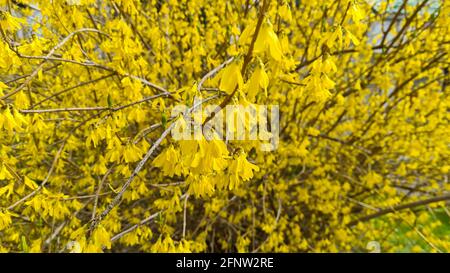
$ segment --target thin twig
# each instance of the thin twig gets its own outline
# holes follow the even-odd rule
[[[185,238],[186,232],[187,213],[187,201],[189,197],[189,194],[186,194],[186,197],[184,199],[184,205],[183,220],[183,224],[182,237]]]
[[[10,210],[14,209],[14,208],[35,195],[46,185],[55,168],[58,161],[66,143],[65,141],[64,141],[55,156],[52,164],[49,171],[48,172],[46,177],[43,181],[39,186],[39,187],[27,195],[8,207],[7,209]]]
[[[377,212],[360,218],[355,220],[348,223],[348,226],[352,226],[360,222],[364,222],[384,215],[387,214],[410,208],[412,208],[429,204],[443,201],[450,200],[450,194],[446,194],[448,195],[444,195],[427,199],[413,202],[405,204],[403,204],[389,208],[383,209]]]
[[[98,199],[104,183],[109,175],[112,171],[114,167],[114,164],[112,167],[108,169],[108,170],[103,177],[99,183],[98,188],[95,195],[94,204],[93,208],[92,215],[91,219],[93,220],[95,217],[97,207],[98,203]]]
[[[168,96],[170,96],[171,92],[166,92],[168,93],[162,93],[144,98],[140,100],[123,105],[111,108],[112,107],[103,107],[99,106],[93,107],[79,107],[65,108],[43,109],[24,109],[18,111],[23,114],[45,113],[68,112],[91,111],[102,111],[109,110],[113,112],[114,112],[142,103],[161,97]]]
[[[129,233],[138,228],[138,227],[143,225],[159,216],[163,211],[159,211],[140,221],[139,223],[132,226],[115,235],[111,238],[111,242],[113,242],[119,239],[125,235]],[[179,198],[181,199],[185,198],[186,194],[184,194]]]
[[[231,63],[234,59],[234,57],[232,57],[230,58],[221,64],[210,71],[206,74],[204,76],[200,81],[198,84],[197,89],[199,91],[201,91],[203,85],[206,80],[214,76],[215,75],[226,66]]]
[[[78,210],[74,213],[73,213],[71,218],[70,216],[70,219],[66,220],[58,226],[55,230],[43,243],[47,245],[50,244],[52,240],[54,240],[59,234],[65,226],[66,225],[71,221],[69,220],[74,218],[81,212],[92,200],[93,199],[89,200]],[[91,199],[93,197],[92,195]]]
[[[278,222],[281,215],[282,207],[282,203],[280,198],[278,198],[278,208],[276,217],[274,225],[274,229],[278,224]],[[252,251],[252,253],[254,253],[258,252],[263,245],[269,240],[270,236],[270,234],[257,248]]]
[[[66,36],[63,40],[50,50],[48,54],[45,56],[48,58],[52,56],[55,52],[57,50],[63,46],[64,44],[70,40],[70,38],[79,33],[86,32],[94,32],[99,33],[104,35],[108,35],[96,29],[88,28],[83,28],[81,29],[75,30],[75,31]],[[4,95],[5,96],[0,97],[1,100],[4,100],[17,93],[23,89],[39,72],[43,67],[45,64],[47,60],[44,60],[29,76],[21,85],[14,90],[9,93]]]
[[[106,110],[111,109],[108,107],[78,107],[74,108],[65,108],[45,109],[25,109],[19,110],[19,112],[24,114],[43,113],[47,113],[66,112],[70,112],[77,111],[75,112],[82,111],[95,111]]]
[[[77,88],[97,82],[115,75],[115,73],[111,73],[106,75],[105,75],[98,78],[87,81],[77,84],[77,85],[66,88],[56,93],[55,93],[48,97],[36,103],[30,107],[32,109],[37,106],[47,101],[64,93],[68,92]]]

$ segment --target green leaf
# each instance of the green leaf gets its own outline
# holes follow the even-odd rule
[[[108,94],[107,99],[108,107],[110,107],[110,109],[113,105],[113,103],[112,98],[110,94]]]
[[[21,238],[21,247],[24,252],[27,253],[29,252],[29,248],[27,243],[26,240],[25,236],[22,235]]]

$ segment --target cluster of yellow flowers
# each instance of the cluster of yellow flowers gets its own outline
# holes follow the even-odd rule
[[[91,252],[114,251],[193,252],[225,251],[254,252],[306,252],[367,251],[368,242],[378,241],[382,251],[450,252],[449,211],[447,202],[450,198],[449,101],[450,2],[442,0],[402,1],[322,0],[299,1],[295,0],[225,1],[197,0],[78,0],[0,0],[0,251],[39,252]],[[213,120],[227,105],[278,105],[280,110],[277,150],[265,151],[260,150],[261,140],[225,140],[218,137],[175,140],[169,132],[191,126],[188,115],[201,124]],[[218,105],[216,111],[200,119],[194,114],[198,97],[203,105]],[[176,105],[187,105],[191,109],[184,115],[170,115]],[[244,118],[245,128],[252,127]]]

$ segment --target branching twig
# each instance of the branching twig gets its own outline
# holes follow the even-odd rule
[[[281,215],[282,208],[282,204],[281,199],[278,198],[278,208],[276,217],[274,225],[274,229],[278,224],[278,222]],[[254,253],[258,252],[263,245],[267,242],[270,237],[270,234],[257,248],[252,251],[252,253]]]
[[[115,75],[115,73],[111,73],[106,75],[105,75],[98,78],[87,81],[77,84],[77,85],[66,88],[56,93],[55,93],[48,97],[34,104],[30,107],[32,109],[37,106],[47,101],[64,93],[68,92],[77,88],[97,82]]]
[[[159,211],[140,221],[139,223],[132,226],[128,228],[117,234],[111,238],[111,242],[113,242],[119,239],[125,235],[133,231],[139,227],[139,226],[143,225],[159,216],[163,211]],[[181,199],[185,198],[186,194],[185,194],[180,197],[180,199]]]
[[[10,210],[14,209],[17,206],[24,202],[38,193],[47,183],[54,170],[62,152],[65,146],[66,142],[64,141],[61,146],[59,150],[57,152],[55,156],[52,164],[49,171],[48,171],[47,175],[43,181],[39,186],[39,187],[13,204],[6,209]]]
[[[50,50],[46,57],[47,58],[51,57],[52,55],[75,35],[79,33],[86,32],[94,32],[99,33],[104,35],[108,35],[107,34],[103,32],[96,29],[88,28],[83,28],[75,31],[66,36],[63,40]],[[12,96],[22,90],[39,72],[43,67],[45,64],[47,60],[44,60],[29,76],[21,85],[14,90],[9,93],[4,95],[5,96],[0,97],[1,100],[4,100]]]
[[[246,69],[252,58],[253,52],[254,47],[260,30],[264,20],[266,11],[268,10],[270,4],[270,0],[264,0],[262,5],[258,19],[252,39],[247,53],[244,59],[244,61],[241,69],[241,73],[244,75]],[[214,118],[216,114],[228,104],[234,96],[238,89],[237,85],[233,92],[226,97],[220,104],[205,120],[203,124],[205,124],[213,118]]]
[[[103,219],[108,215],[113,208],[119,204],[125,191],[142,169],[145,164],[168,135],[176,124],[174,121],[161,135],[154,143],[147,152],[142,160],[138,164],[128,179],[119,192],[110,204],[106,208],[104,211],[92,220],[89,232],[93,231],[101,221]],[[191,107],[188,112],[190,113],[193,111],[203,103],[218,96],[212,96],[207,98],[196,104]]]
[[[201,91],[203,85],[206,80],[212,77],[235,59],[232,57],[230,58],[221,64],[210,71],[206,74],[204,76],[200,81],[198,84],[197,89],[199,91]]]
[[[100,193],[104,183],[109,175],[113,171],[114,165],[112,167],[108,169],[108,170],[101,180],[98,186],[95,196],[93,208],[92,215],[91,219],[93,220],[95,217],[97,207],[98,203],[98,199],[100,195]]]

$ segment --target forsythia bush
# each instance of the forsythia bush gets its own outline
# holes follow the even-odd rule
[[[0,250],[6,252],[128,252],[325,252],[372,251],[378,243],[381,251],[450,251],[449,212],[446,202],[450,199],[449,98],[450,1],[438,0],[405,1],[311,0],[233,0],[227,1],[191,0],[0,0]],[[220,110],[232,105],[279,105],[279,130],[267,131],[268,139],[280,135],[273,150],[260,149],[263,140],[225,140],[215,136],[176,140],[170,130],[192,128],[187,119],[200,105],[219,105],[213,112],[196,121],[204,124],[217,118]],[[189,109],[185,116],[171,114],[176,105],[186,105]],[[403,228],[401,243],[391,236]]]

